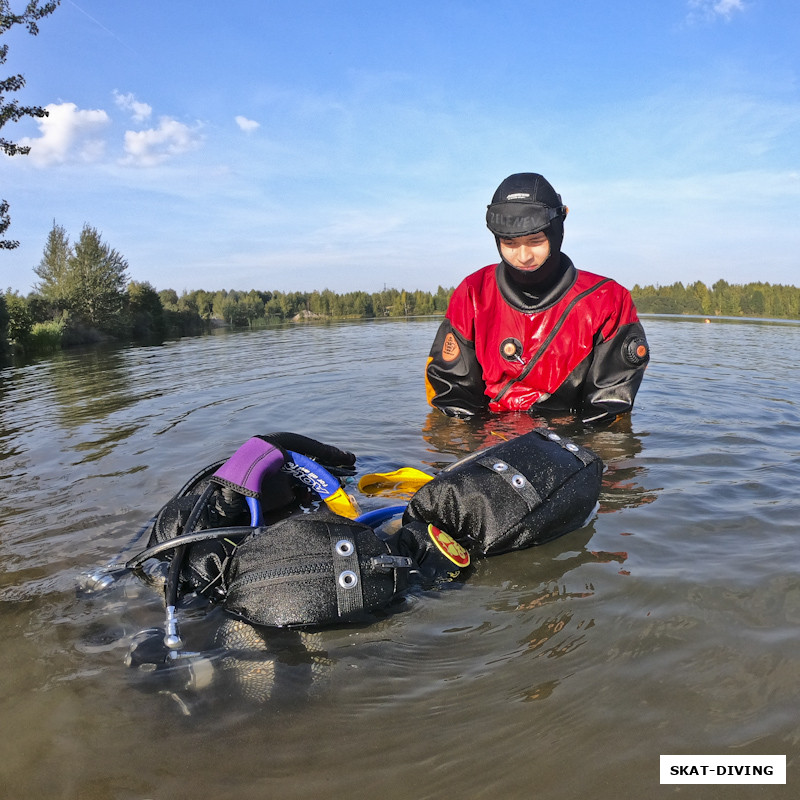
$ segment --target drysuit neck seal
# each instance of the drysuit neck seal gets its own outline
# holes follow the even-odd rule
[[[543,280],[537,281],[527,281],[528,274],[511,266],[504,261],[496,266],[496,279],[499,290],[505,301],[514,308],[525,313],[540,311],[553,305],[565,294],[574,283],[577,277],[577,271],[569,257],[560,252],[558,261],[553,263],[555,268],[548,268]],[[548,266],[551,258],[544,265],[529,275],[535,276]]]

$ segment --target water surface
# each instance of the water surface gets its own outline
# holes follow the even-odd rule
[[[157,346],[68,353],[0,373],[0,596],[2,605],[0,785],[3,797],[78,800],[217,797],[485,798],[690,796],[717,797],[787,796],[797,782],[800,704],[800,557],[797,546],[800,473],[799,366],[791,355],[800,345],[800,325],[652,318],[644,320],[654,355],[631,418],[607,430],[591,431],[565,418],[547,420],[552,427],[599,452],[607,464],[599,512],[586,527],[539,548],[481,561],[464,583],[418,595],[374,625],[327,631],[302,642],[310,656],[282,664],[285,692],[262,704],[213,687],[186,697],[186,705],[132,676],[122,663],[134,633],[161,622],[161,599],[150,589],[131,581],[94,600],[76,596],[75,586],[88,571],[113,559],[150,517],[199,467],[227,455],[252,434],[289,429],[353,450],[361,473],[412,465],[432,473],[469,451],[543,422],[523,414],[472,422],[447,419],[425,406],[422,366],[438,322],[430,320],[300,326],[187,339]],[[659,754],[787,754],[788,787],[658,786]],[[189,609],[185,623],[189,637],[212,635],[222,615]]]

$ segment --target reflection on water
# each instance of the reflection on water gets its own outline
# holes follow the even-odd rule
[[[559,431],[563,436],[574,439],[595,452],[603,459],[606,469],[604,474],[601,513],[607,513],[626,506],[633,506],[654,500],[655,493],[644,488],[638,478],[644,471],[643,465],[636,462],[635,457],[642,449],[641,440],[634,434],[630,416],[619,419],[609,427],[597,430],[587,428],[570,417],[521,414],[494,415],[488,414],[463,420],[449,418],[432,409],[427,415],[422,428],[423,437],[437,458],[425,461],[432,469],[438,470],[474,451],[526,433],[536,427],[545,426]],[[440,459],[451,454],[453,459]]]
[[[645,321],[654,356],[632,417],[605,430],[591,431],[569,419],[512,415],[460,421],[430,411],[423,400],[422,369],[436,320],[300,326],[182,340],[164,345],[66,354],[0,374],[0,563],[2,719],[13,736],[3,737],[0,779],[6,797],[99,798],[166,798],[205,795],[262,797],[528,797],[538,793],[609,798],[667,792],[657,785],[659,753],[786,753],[790,780],[797,767],[800,682],[800,557],[796,548],[800,467],[799,366],[790,361],[775,368],[776,355],[794,351],[800,332],[797,325],[652,319]],[[120,580],[108,593],[91,598],[76,596],[75,585],[90,569],[112,561],[157,510],[198,468],[227,455],[253,433],[292,430],[357,452],[358,475],[410,465],[432,473],[470,452],[544,423],[598,452],[606,463],[600,508],[587,527],[538,548],[477,562],[468,577],[436,591],[417,592],[378,615],[373,624],[306,633],[243,630],[201,605],[182,610],[186,646],[207,658],[166,675],[146,676],[122,665],[135,635],[164,623],[160,594],[136,580]],[[752,797],[745,787],[728,786],[724,797]],[[379,497],[358,497],[365,511],[386,501]],[[692,797],[717,797],[712,787],[693,787]]]

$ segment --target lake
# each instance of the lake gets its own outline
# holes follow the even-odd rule
[[[134,634],[162,622],[162,598],[138,580],[121,580],[107,592],[85,598],[75,588],[88,572],[113,560],[166,500],[200,467],[227,456],[253,434],[292,430],[356,452],[359,474],[410,465],[431,473],[499,437],[523,433],[544,421],[524,414],[473,421],[448,419],[425,405],[422,371],[438,321],[431,319],[288,326],[171,341],[161,346],[70,352],[0,372],[0,555],[1,697],[0,792],[5,799],[176,800],[183,798],[417,798],[644,797],[741,798],[790,796],[800,753],[800,364],[800,324],[649,316],[643,320],[654,355],[631,416],[608,429],[594,431],[563,417],[545,421],[551,428],[596,451],[606,462],[600,508],[587,526],[541,547],[478,561],[463,582],[412,595],[401,609],[370,624],[328,630],[280,644],[296,655],[270,662],[273,696],[258,700],[212,686],[183,694],[135,675],[123,663]],[[787,755],[787,786],[659,786],[660,754]],[[186,609],[183,633],[199,641],[223,624],[220,610]],[[359,498],[367,508],[397,500]],[[264,667],[249,665],[248,680],[264,675]]]

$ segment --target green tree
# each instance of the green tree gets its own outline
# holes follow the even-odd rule
[[[4,200],[0,200],[0,236],[2,236],[9,227],[11,223],[10,217],[8,213],[9,209],[9,204]],[[0,249],[13,249],[19,246],[19,240],[14,240],[0,239]],[[2,98],[0,95],[0,101]]]
[[[128,263],[122,255],[103,241],[98,231],[87,223],[83,229],[68,264],[68,295],[70,299],[70,310],[80,318],[102,331],[115,332],[118,328],[124,303],[124,291],[128,278],[127,273]]]
[[[741,311],[740,302],[740,293],[737,287],[729,285],[724,279],[720,279],[713,284],[712,288],[714,295],[715,309],[718,314],[725,316],[734,316],[739,315]]]
[[[764,315],[765,309],[765,299],[763,291],[756,285],[749,285],[742,294],[740,302],[741,310],[744,315],[749,316],[760,317]]]
[[[351,315],[358,317],[370,317],[374,315],[371,296],[365,292],[361,291],[352,292],[348,297],[348,310]]]
[[[440,285],[437,287],[437,292],[434,298],[434,308],[436,312],[444,313],[446,310],[453,292],[453,288],[446,289]]]
[[[325,310],[323,313],[329,316],[336,317],[340,317],[344,315],[343,307],[344,308],[341,297],[331,290],[326,288],[322,293],[322,303]]]
[[[52,0],[43,4],[37,0],[29,0],[23,12],[16,14],[11,12],[9,0],[0,0],[0,36],[16,25],[23,25],[31,35],[38,35],[37,21],[54,12],[61,0]],[[33,117],[40,118],[49,115],[45,108],[37,106],[21,106],[16,99],[7,102],[6,95],[12,92],[17,92],[25,86],[25,79],[20,73],[0,80],[0,130],[7,122],[15,122],[24,117]],[[29,153],[29,147],[21,146],[0,136],[0,149],[6,156],[23,155]],[[10,225],[9,204],[3,199],[0,203],[0,237],[4,234]],[[13,249],[19,246],[19,241],[3,239],[0,242],[0,249]],[[4,44],[0,48],[0,65],[5,65],[8,54],[8,45]]]
[[[690,288],[691,294],[695,297],[700,309],[700,313],[705,314],[710,314],[713,310],[713,299],[711,293],[708,288],[703,282],[699,280],[692,284]]]
[[[65,231],[61,226],[55,224],[47,239],[41,263],[34,270],[41,281],[37,287],[43,298],[52,303],[59,309],[65,310],[80,321],[102,331],[111,333],[119,332],[122,322],[121,313],[124,309],[128,264],[122,255],[103,241],[98,231],[86,224],[73,248],[70,244]]]
[[[179,299],[177,293],[174,289],[165,289],[158,293],[163,309],[174,311],[178,310],[178,305]]]
[[[247,294],[239,299],[239,306],[241,315],[246,319],[248,324],[252,327],[253,323],[256,319],[263,318],[265,313],[265,305],[263,300],[255,290],[250,290]]]
[[[42,297],[41,293],[35,292],[30,292],[26,298],[26,300],[31,318],[34,324],[50,321],[61,316],[61,312],[54,304]]]
[[[9,316],[5,296],[0,295],[0,357],[4,357],[6,355],[8,348],[8,328]]]
[[[284,319],[293,316],[299,310],[296,304],[296,293],[276,293],[278,296],[280,314]]]
[[[31,314],[27,301],[16,292],[8,288],[3,299],[7,312],[7,337],[9,342],[24,345],[30,335],[31,329],[34,321]]]
[[[34,272],[42,280],[37,289],[44,299],[56,306],[63,309],[67,308],[69,298],[67,294],[69,263],[74,253],[65,229],[54,222],[47,238],[42,258],[38,266],[34,268]]]
[[[408,316],[410,312],[408,293],[404,290],[403,290],[396,294],[390,308],[390,316],[395,317],[401,317]]]
[[[270,298],[266,303],[265,310],[265,315],[268,317],[272,316],[277,317],[282,317],[282,312],[281,301],[279,292],[274,292]]]
[[[215,314],[222,318],[228,324],[233,327],[244,324],[246,318],[243,313],[237,298],[232,293],[218,303],[215,302]]]
[[[427,292],[416,290],[413,295],[413,313],[416,315],[431,315],[435,310],[432,296]]]
[[[128,301],[132,327],[132,333],[135,338],[144,339],[155,337],[162,338],[165,328],[162,302],[159,295],[150,283],[132,281],[127,288]]]
[[[191,293],[191,297],[194,303],[196,309],[196,313],[203,319],[207,320],[211,318],[213,306],[213,295],[209,292],[202,290],[198,290]]]

